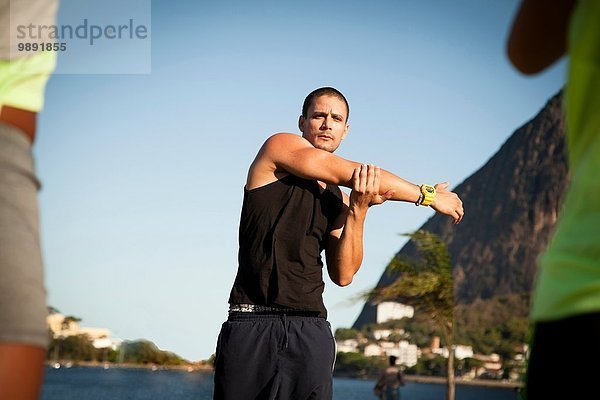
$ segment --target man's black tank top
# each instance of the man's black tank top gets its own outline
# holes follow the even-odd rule
[[[324,191],[315,180],[306,180],[293,175],[288,175],[283,178],[261,187],[250,190],[244,189],[244,195],[239,232],[238,272],[229,299],[229,304],[251,304],[292,308],[298,310],[319,312],[319,316],[326,317],[327,313],[322,297],[324,286],[322,271],[323,263],[321,258],[331,226],[341,210],[343,204],[341,190],[336,185],[328,185]]]

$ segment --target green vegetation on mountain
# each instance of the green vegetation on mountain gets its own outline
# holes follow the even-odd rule
[[[530,328],[528,320],[529,304],[529,294],[514,294],[494,297],[484,300],[479,299],[468,305],[459,305],[455,307],[456,329],[455,337],[457,343],[472,345],[475,352],[484,354],[497,353],[505,359],[512,359],[516,353],[521,353],[523,344],[529,343]]]

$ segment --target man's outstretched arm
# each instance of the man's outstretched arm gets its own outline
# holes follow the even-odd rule
[[[288,172],[306,179],[314,179],[340,186],[352,188],[352,177],[354,169],[360,166],[360,163],[344,159],[326,151],[315,148],[305,139],[295,134],[281,133],[269,138],[262,147],[254,163],[268,164],[259,169],[268,169],[269,165],[274,169]],[[381,176],[379,190],[380,195],[390,191],[394,193],[390,200],[413,202],[419,200],[420,192],[419,186],[411,183],[390,172],[381,169]],[[460,222],[464,214],[462,202],[456,194],[447,190],[447,184],[436,185],[437,195],[431,207],[438,212],[451,216],[455,224]]]

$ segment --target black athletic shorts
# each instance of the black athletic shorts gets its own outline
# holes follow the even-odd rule
[[[289,315],[262,315],[254,313],[236,313],[230,315],[228,319],[222,326],[218,339],[215,363],[214,400],[256,400],[260,399],[303,400],[330,400],[332,396],[332,372],[335,360],[335,344],[330,325],[324,318]]]
[[[598,364],[600,357],[600,313],[591,313],[571,317],[555,321],[537,323],[534,328],[531,350],[528,366],[525,392],[526,400],[551,399],[597,398],[598,394],[600,368]],[[581,393],[580,397],[576,397],[575,393]]]

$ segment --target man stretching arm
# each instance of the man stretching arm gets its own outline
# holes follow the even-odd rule
[[[278,398],[301,399],[331,399],[332,371],[335,354],[334,343],[322,298],[323,287],[321,251],[325,250],[329,275],[333,282],[341,286],[349,285],[361,265],[363,254],[363,225],[369,207],[389,200],[406,201],[430,207],[453,218],[454,223],[459,223],[465,213],[457,194],[447,191],[447,184],[417,186],[375,166],[357,163],[332,155],[348,132],[349,107],[345,97],[335,89],[326,87],[312,91],[305,100],[299,122],[302,137],[286,133],[274,134],[262,146],[249,169],[245,187],[239,234],[238,272],[229,298],[230,308],[228,321],[224,323],[217,342],[214,399],[267,399]],[[349,197],[337,187],[344,186],[352,189]]]

